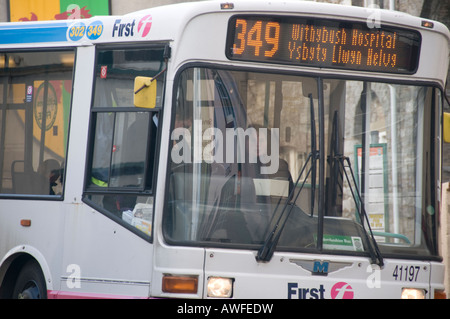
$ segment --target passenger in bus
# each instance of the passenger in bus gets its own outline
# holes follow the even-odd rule
[[[62,192],[62,186],[57,184],[61,184],[62,169],[58,161],[54,159],[47,159],[39,166],[38,170],[38,174],[40,181],[41,187],[42,187],[40,191],[47,195],[60,195]]]
[[[287,162],[279,157],[279,141],[277,137],[272,135],[272,130],[256,124],[249,127],[256,130],[256,143],[250,141],[247,149],[250,156],[256,156],[256,163],[249,163],[243,167],[242,175],[253,181],[252,185],[243,189],[242,197],[246,206],[258,208],[259,213],[255,213],[253,209],[248,210],[244,209],[243,213],[246,225],[254,243],[263,241],[268,226],[273,218],[272,215],[280,203],[284,204],[293,188],[293,183]],[[270,164],[265,159],[274,157],[277,156],[278,164],[274,173],[265,173],[262,168],[266,167]]]
[[[50,195],[62,195],[63,187],[63,172],[64,172],[63,168],[59,168],[61,169],[54,170],[51,172],[50,179]]]
[[[266,196],[280,196],[287,197],[294,186],[287,162],[279,156],[280,152],[280,148],[279,137],[272,135],[272,130],[259,125],[252,125],[251,127],[255,129],[257,136],[257,143],[250,143],[249,147],[254,149],[249,149],[249,153],[255,153],[257,156],[257,162],[255,165],[254,174],[255,184],[257,195]],[[262,159],[273,158],[277,156],[278,165],[277,166],[274,173],[264,173],[263,168],[268,166],[267,160]],[[273,181],[275,182],[260,183],[260,180]],[[268,133],[264,134],[264,129]]]

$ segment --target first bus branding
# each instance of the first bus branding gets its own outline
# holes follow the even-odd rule
[[[112,37],[125,37],[134,36],[135,20],[131,22],[127,23],[122,23],[122,19],[117,19],[114,24],[112,33]]]
[[[145,37],[149,34],[152,24],[152,15],[147,15],[141,18],[137,24],[135,19],[130,22],[124,22],[120,19],[115,20],[112,32],[112,38],[128,37],[132,37],[136,34],[135,30],[137,27],[137,32],[141,37]]]
[[[67,33],[67,38],[71,41],[79,41],[85,38],[92,40],[98,40],[103,34],[111,32],[110,34],[112,38],[129,38],[137,36],[144,38],[149,34],[152,26],[152,15],[147,15],[139,19],[132,19],[130,22],[123,19],[115,19],[112,27],[112,31],[105,32],[106,26],[101,20],[97,20],[87,25],[81,21],[76,22],[69,27]]]

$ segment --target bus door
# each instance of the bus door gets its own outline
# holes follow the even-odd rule
[[[86,211],[93,209],[99,213],[93,217],[85,218],[86,228],[93,229],[90,238],[80,231],[75,239],[70,238],[71,248],[67,260],[80,260],[87,265],[80,265],[88,279],[84,286],[98,291],[99,287],[95,285],[96,281],[106,278],[114,278],[114,280],[104,280],[103,293],[123,293],[133,296],[148,296],[153,256],[154,212],[155,185],[158,173],[159,137],[164,96],[167,62],[165,45],[129,46],[97,46],[96,56],[94,90],[90,118],[90,135],[83,201],[88,205]],[[156,96],[154,108],[139,108],[134,106],[135,82],[136,77],[155,77]]]

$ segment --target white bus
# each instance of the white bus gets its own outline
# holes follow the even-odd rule
[[[392,11],[307,2],[239,1],[226,3],[209,1],[154,8],[123,16],[99,17],[83,20],[0,24],[0,298],[275,298],[298,299],[381,298],[444,298],[444,265],[438,247],[440,205],[441,147],[444,89],[448,65],[450,33],[443,24]]]

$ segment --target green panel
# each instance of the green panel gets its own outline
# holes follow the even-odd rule
[[[89,10],[88,14],[92,16],[101,15],[110,15],[109,0],[60,0],[60,7],[62,12],[72,8],[74,4],[79,6],[81,10],[86,7],[87,10]]]

